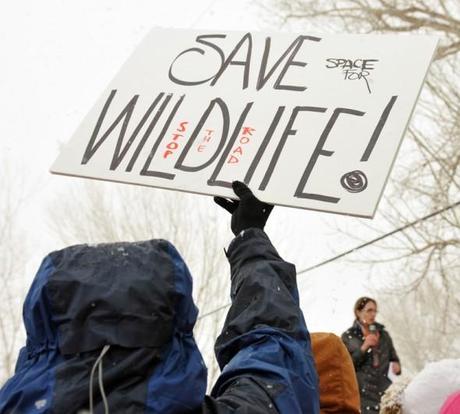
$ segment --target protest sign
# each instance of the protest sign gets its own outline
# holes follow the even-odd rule
[[[233,180],[245,181],[260,199],[274,204],[367,217],[374,215],[437,44],[437,39],[429,36],[394,35],[314,35],[248,33],[240,32],[154,29],[133,53],[83,121],[50,170],[55,173],[230,197],[235,197],[230,187]]]

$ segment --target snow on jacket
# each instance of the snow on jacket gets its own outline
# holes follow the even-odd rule
[[[295,266],[282,260],[264,232],[258,229],[250,229],[244,231],[232,241],[227,254],[231,269],[231,293],[232,305],[229,311],[221,333],[215,344],[216,356],[222,372],[205,403],[212,413],[240,413],[263,414],[273,413],[292,414],[319,414],[318,380],[312,354],[310,338],[299,303]]]
[[[352,327],[342,334],[342,339],[351,355],[355,369],[360,391],[361,403],[361,409],[363,413],[379,413],[380,398],[391,383],[388,374],[390,362],[399,362],[399,358],[393,345],[391,337],[382,324],[375,323],[379,334],[379,343],[376,349],[371,349],[363,353],[360,349],[364,341],[364,338],[358,321],[355,321]],[[376,367],[373,366],[373,355],[376,351],[378,355],[379,365]]]
[[[92,390],[95,414],[104,412],[103,389],[111,413],[270,413],[319,413],[317,379],[311,354],[309,336],[299,307],[294,268],[279,257],[264,232],[251,228],[233,241],[228,253],[232,271],[232,305],[223,330],[216,344],[218,361],[223,370],[210,396],[205,398],[206,370],[192,333],[198,312],[192,300],[192,280],[185,264],[173,246],[165,240],[152,240],[144,242],[73,246],[50,254],[43,261],[26,298],[24,306],[24,322],[27,333],[27,345],[20,351],[15,374],[0,391],[0,413],[63,413],[70,414],[88,408],[91,371],[96,371]],[[98,372],[102,375],[102,384],[97,380]]]
[[[103,360],[103,386],[113,413],[170,413],[191,410],[200,404],[206,387],[206,371],[191,332],[198,312],[191,298],[192,280],[184,263],[172,245],[162,239],[145,242],[74,246],[49,254],[42,263],[25,300],[23,315],[27,334],[27,345],[20,352],[14,376],[8,381],[0,392],[0,412],[20,414],[37,413],[75,413],[89,406],[90,373],[104,346],[109,344],[110,348]],[[93,389],[96,413],[104,412],[99,385],[95,378]],[[177,394],[178,384],[189,384]]]

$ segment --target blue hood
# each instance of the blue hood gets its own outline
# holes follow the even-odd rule
[[[20,353],[14,377],[9,380],[0,392],[0,412],[60,412],[60,407],[87,408],[89,372],[102,347],[112,346],[104,360],[110,361],[104,373],[104,384],[109,402],[120,409],[124,400],[126,407],[144,404],[147,413],[181,413],[191,411],[199,407],[204,397],[206,386],[206,370],[192,334],[198,312],[192,298],[192,279],[186,265],[172,244],[164,240],[150,240],[144,242],[73,246],[50,254],[44,259],[28,293],[24,305],[24,322],[27,333],[27,344]],[[176,386],[181,383],[194,384],[178,395]],[[127,368],[138,380],[134,387],[127,378]],[[130,394],[134,400],[129,403]],[[118,395],[121,388],[123,395]]]

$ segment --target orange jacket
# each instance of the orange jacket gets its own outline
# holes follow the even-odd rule
[[[320,392],[320,414],[360,414],[360,402],[358,385],[354,368],[349,352],[339,337],[331,333],[311,333],[312,350],[319,378]]]

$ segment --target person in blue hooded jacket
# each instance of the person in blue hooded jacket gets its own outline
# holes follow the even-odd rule
[[[309,335],[299,304],[295,267],[280,257],[263,230],[273,206],[259,201],[245,184],[235,181],[232,186],[239,201],[215,197],[216,202],[231,213],[231,228],[235,236],[226,253],[231,267],[231,305],[221,333],[216,341],[215,350],[221,373],[209,396],[205,396],[207,372],[192,333],[198,312],[192,300],[192,280],[186,265],[174,247],[166,240],[151,240],[143,242],[72,246],[50,254],[43,260],[24,303],[24,322],[27,333],[27,345],[20,351],[14,376],[0,389],[0,413],[159,413],[163,414],[184,413],[248,413],[319,414],[318,380],[313,360]]]

